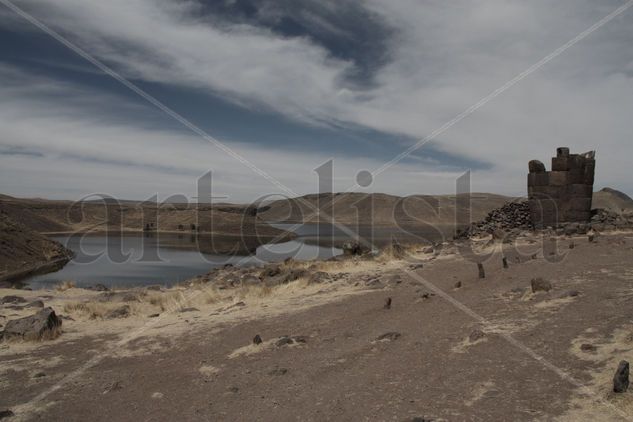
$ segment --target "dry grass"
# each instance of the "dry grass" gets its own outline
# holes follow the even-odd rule
[[[65,313],[70,315],[92,319],[100,319],[117,306],[111,304],[96,302],[74,302],[72,303],[68,303],[64,305],[63,309]]]
[[[70,280],[66,280],[59,283],[55,286],[55,290],[59,292],[63,292],[73,288],[75,288],[75,282]]]

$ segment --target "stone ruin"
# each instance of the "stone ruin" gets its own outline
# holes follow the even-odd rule
[[[552,158],[552,171],[546,171],[545,165],[536,159],[529,162],[528,186],[528,199],[532,224],[535,228],[556,227],[563,223],[576,222],[585,223],[590,221],[595,167],[595,151],[579,154],[570,154],[569,148],[561,147],[557,149],[557,156]]]

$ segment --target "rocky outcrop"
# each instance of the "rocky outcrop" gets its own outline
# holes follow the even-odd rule
[[[49,340],[57,337],[61,334],[62,320],[57,316],[52,308],[48,307],[31,316],[9,321],[6,325],[3,335],[4,340],[11,340],[15,339],[29,341]]]

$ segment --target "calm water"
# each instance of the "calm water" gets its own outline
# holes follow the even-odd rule
[[[238,266],[246,266],[281,261],[289,257],[300,260],[327,259],[343,252],[338,248],[321,246],[305,243],[301,235],[295,240],[283,243],[259,246],[252,255],[224,255],[198,252],[198,241],[205,249],[207,238],[175,234],[161,234],[160,238],[151,234],[136,234],[120,236],[99,236],[93,235],[80,237],[58,236],[51,237],[75,252],[75,258],[59,271],[33,277],[25,281],[34,289],[51,287],[62,281],[71,280],[79,287],[93,286],[98,283],[111,287],[126,287],[158,284],[168,286],[207,272],[212,269],[229,263]]]
[[[229,263],[238,266],[260,265],[264,263],[281,261],[289,257],[299,260],[327,259],[342,253],[341,246],[349,237],[345,231],[326,225],[306,224],[301,225],[285,224],[272,224],[277,228],[294,231],[297,235],[296,240],[277,244],[233,248],[236,239],[184,234],[153,234],[149,233],[118,236],[85,236],[81,237],[59,236],[51,237],[75,252],[76,257],[63,268],[56,272],[33,277],[25,281],[34,289],[51,287],[62,281],[71,280],[79,287],[87,287],[101,284],[111,287],[127,287],[159,284],[169,286]],[[361,227],[357,232],[366,239],[373,239],[374,244],[380,247],[395,238],[402,242],[426,243],[441,240],[444,234],[434,230],[428,230],[417,233],[366,227]],[[227,250],[238,250],[238,254],[226,255]],[[205,252],[212,249],[223,253],[201,253],[200,249]]]

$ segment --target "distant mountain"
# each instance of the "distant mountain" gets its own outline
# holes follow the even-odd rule
[[[592,206],[595,209],[600,208],[610,210],[615,212],[628,211],[633,210],[633,199],[625,193],[611,188],[606,187],[599,191],[594,192]]]
[[[332,208],[332,215],[337,222],[348,225],[362,224],[371,224],[378,227],[407,226],[418,226],[424,224],[454,224],[457,205],[455,195],[417,195],[402,197],[379,193],[327,193],[323,194],[312,194],[286,200],[275,201],[260,209],[257,216],[268,222],[315,222],[320,219],[314,215],[314,210],[318,205],[327,212]],[[471,215],[467,216],[462,213],[460,222],[465,223],[481,220],[491,211],[514,199],[510,197],[487,193],[472,193],[471,198]],[[320,220],[327,222],[327,217]]]

